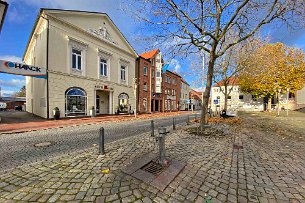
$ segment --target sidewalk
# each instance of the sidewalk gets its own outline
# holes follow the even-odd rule
[[[47,120],[31,122],[20,123],[6,124],[0,124],[0,134],[17,133],[49,129],[54,128],[60,128],[72,126],[87,125],[108,122],[119,122],[133,120],[149,119],[173,116],[178,115],[189,114],[192,112],[186,111],[181,111],[177,112],[157,113],[149,114],[145,114],[137,115],[137,118],[134,117],[134,115],[107,115],[95,117],[91,118],[92,117],[80,118],[76,118],[56,120]]]

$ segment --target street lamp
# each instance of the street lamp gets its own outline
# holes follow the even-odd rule
[[[133,104],[135,104],[134,113],[135,119],[136,117],[137,111],[136,113],[137,109],[137,78],[133,78],[133,87],[135,99],[135,103]]]
[[[288,118],[288,114],[289,102],[288,104],[289,98],[289,93],[290,89],[288,87],[287,89],[287,105],[286,110],[287,116]]]
[[[0,32],[1,34],[2,25],[3,25],[7,10],[8,6],[8,3],[4,2],[5,1],[0,0]]]

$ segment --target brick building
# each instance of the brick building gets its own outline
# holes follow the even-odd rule
[[[178,111],[179,109],[180,100],[181,92],[181,83],[182,77],[176,73],[166,70],[162,75],[163,78],[162,83],[163,101],[163,111]]]
[[[138,85],[138,89],[137,96],[138,104],[137,111],[140,113],[162,112],[162,91],[161,87],[162,79],[162,56],[159,50],[157,49],[139,55],[136,64],[136,74]]]

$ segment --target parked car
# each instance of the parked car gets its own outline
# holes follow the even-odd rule
[[[0,102],[0,111],[5,111],[7,107],[7,104],[2,102]]]
[[[18,111],[22,111],[22,106],[15,106],[15,110]]]

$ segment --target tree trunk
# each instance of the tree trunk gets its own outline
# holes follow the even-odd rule
[[[270,111],[271,111],[271,107],[272,99],[270,96],[268,99],[267,110]]]
[[[224,106],[224,110],[227,111],[227,107],[228,97],[227,85],[226,84],[224,88],[225,88],[224,96],[225,96]]]
[[[204,93],[203,91],[202,105],[201,118],[200,127],[202,131],[204,127],[208,122],[208,113],[207,115],[208,109],[208,105],[210,94],[212,83],[213,76],[213,72],[215,61],[215,56],[213,53],[215,52],[211,52],[210,55],[210,60],[209,60],[207,76],[206,81],[206,87]]]

